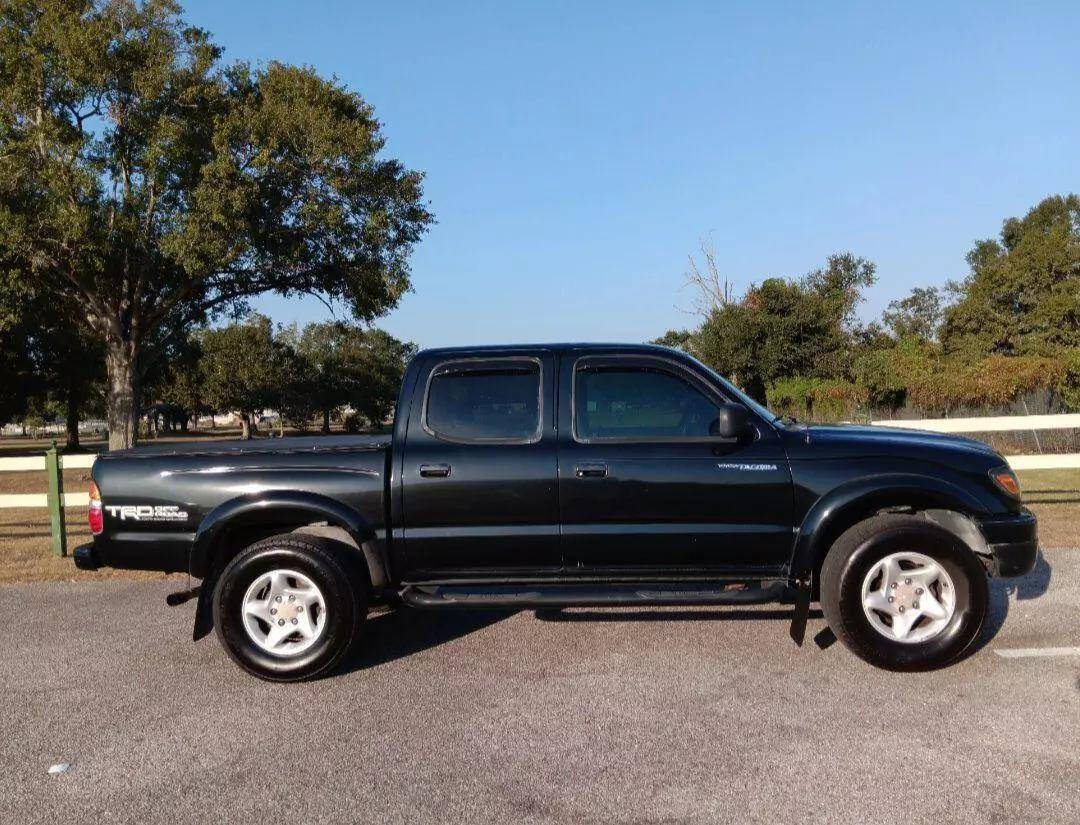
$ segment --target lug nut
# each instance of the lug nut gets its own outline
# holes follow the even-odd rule
[[[277,609],[275,608],[271,608],[269,612],[270,612],[271,615],[276,615],[277,611]]]
[[[295,600],[295,596],[293,595],[289,595],[288,600],[291,602]]]
[[[296,608],[297,613],[302,613],[304,609],[302,605],[298,605]]]
[[[275,601],[279,603],[283,600],[282,599],[280,595],[279,595],[275,597]]]
[[[897,589],[898,586],[896,582],[893,582],[891,585],[891,589]]]
[[[293,625],[297,625],[298,624],[298,620],[295,618],[294,617],[291,621]]]
[[[285,620],[283,619],[279,619],[278,621],[278,625],[280,626],[284,626],[285,622]]]
[[[888,602],[891,603],[895,602],[894,601],[894,597],[893,596],[889,596],[888,598]]]
[[[912,604],[913,608],[918,609],[919,607],[919,603],[920,602],[916,601]],[[294,622],[295,624],[295,619]]]
[[[906,578],[908,579],[905,579],[905,584],[906,584],[910,585],[912,580],[910,578]]]
[[[902,605],[900,605],[898,609],[900,613],[903,613],[905,609],[906,608]]]
[[[916,588],[916,595],[920,595],[923,593],[923,589],[921,588]]]

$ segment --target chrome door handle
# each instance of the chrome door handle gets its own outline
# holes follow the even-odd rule
[[[442,478],[449,477],[451,473],[451,466],[448,464],[421,464],[419,468],[419,475],[423,477]]]
[[[602,478],[608,476],[608,467],[604,464],[582,464],[575,467],[575,475],[579,478]]]

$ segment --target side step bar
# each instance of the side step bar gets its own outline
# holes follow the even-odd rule
[[[754,604],[780,601],[792,594],[786,581],[717,583],[655,583],[599,585],[594,584],[510,585],[409,585],[402,591],[401,597],[406,604],[419,608],[467,608],[478,607],[539,608],[574,607],[716,605]]]

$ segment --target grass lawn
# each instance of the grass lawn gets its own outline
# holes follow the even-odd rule
[[[1017,472],[1022,488],[1024,502],[1038,518],[1040,546],[1058,548],[1075,548],[1080,546],[1080,469],[1042,470]]]
[[[47,512],[43,509],[0,509],[0,583],[57,580],[87,580],[107,578],[152,579],[162,578],[164,574],[148,572],[107,570],[95,571],[78,571],[70,558],[56,558],[50,550],[50,526]],[[1079,470],[1027,471],[1019,473],[1024,492],[1024,501],[1039,518],[1040,544],[1044,547],[1080,547],[1080,474]],[[45,490],[45,472],[13,473],[0,473],[0,493],[39,493]],[[79,544],[90,540],[86,508],[70,508],[65,512],[69,553]],[[64,481],[66,492],[84,491],[89,483],[89,470],[67,470]]]

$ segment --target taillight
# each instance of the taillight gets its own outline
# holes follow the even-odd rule
[[[88,518],[91,531],[94,535],[102,533],[104,528],[103,519],[103,510],[100,492],[95,482],[92,481],[89,490],[89,503]]]

